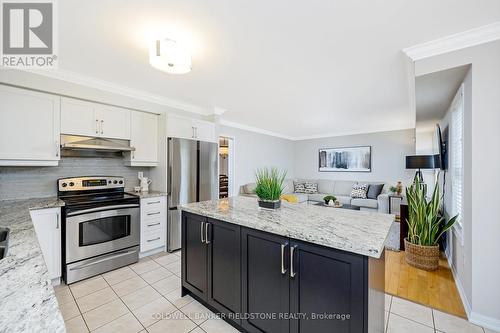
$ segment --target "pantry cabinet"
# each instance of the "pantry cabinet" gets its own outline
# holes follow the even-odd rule
[[[57,166],[60,159],[60,146],[59,142],[60,134],[60,97],[55,95],[37,92],[8,86],[0,85],[0,166],[12,166]]]

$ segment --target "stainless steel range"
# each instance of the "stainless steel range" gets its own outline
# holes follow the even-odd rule
[[[66,203],[63,209],[63,280],[68,284],[124,266],[138,261],[140,238],[140,201],[139,197],[124,192],[125,182],[123,177],[102,176],[67,178],[58,180],[58,197]]]

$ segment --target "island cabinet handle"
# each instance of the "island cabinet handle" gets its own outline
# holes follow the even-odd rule
[[[286,274],[287,268],[286,270],[285,263],[285,249],[288,245],[288,243],[284,243],[286,244],[281,244],[281,273],[282,275]]]
[[[209,236],[209,229],[210,223],[206,223],[205,226],[205,243],[208,244],[210,243]]]
[[[204,228],[205,222],[201,222],[200,229],[201,239],[201,243],[205,243],[204,236]]]
[[[296,276],[296,272],[294,270],[294,253],[297,246],[291,246],[290,249],[290,277],[293,278]]]

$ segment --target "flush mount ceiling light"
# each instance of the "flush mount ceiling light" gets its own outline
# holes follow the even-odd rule
[[[192,68],[191,57],[190,52],[176,41],[169,39],[162,39],[153,41],[150,48],[149,61],[153,67],[165,72],[173,74],[184,74],[190,72]]]

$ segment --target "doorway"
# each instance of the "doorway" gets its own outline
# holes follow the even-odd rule
[[[234,138],[226,136],[220,136],[219,139],[219,198],[226,198],[235,195],[234,190]]]

